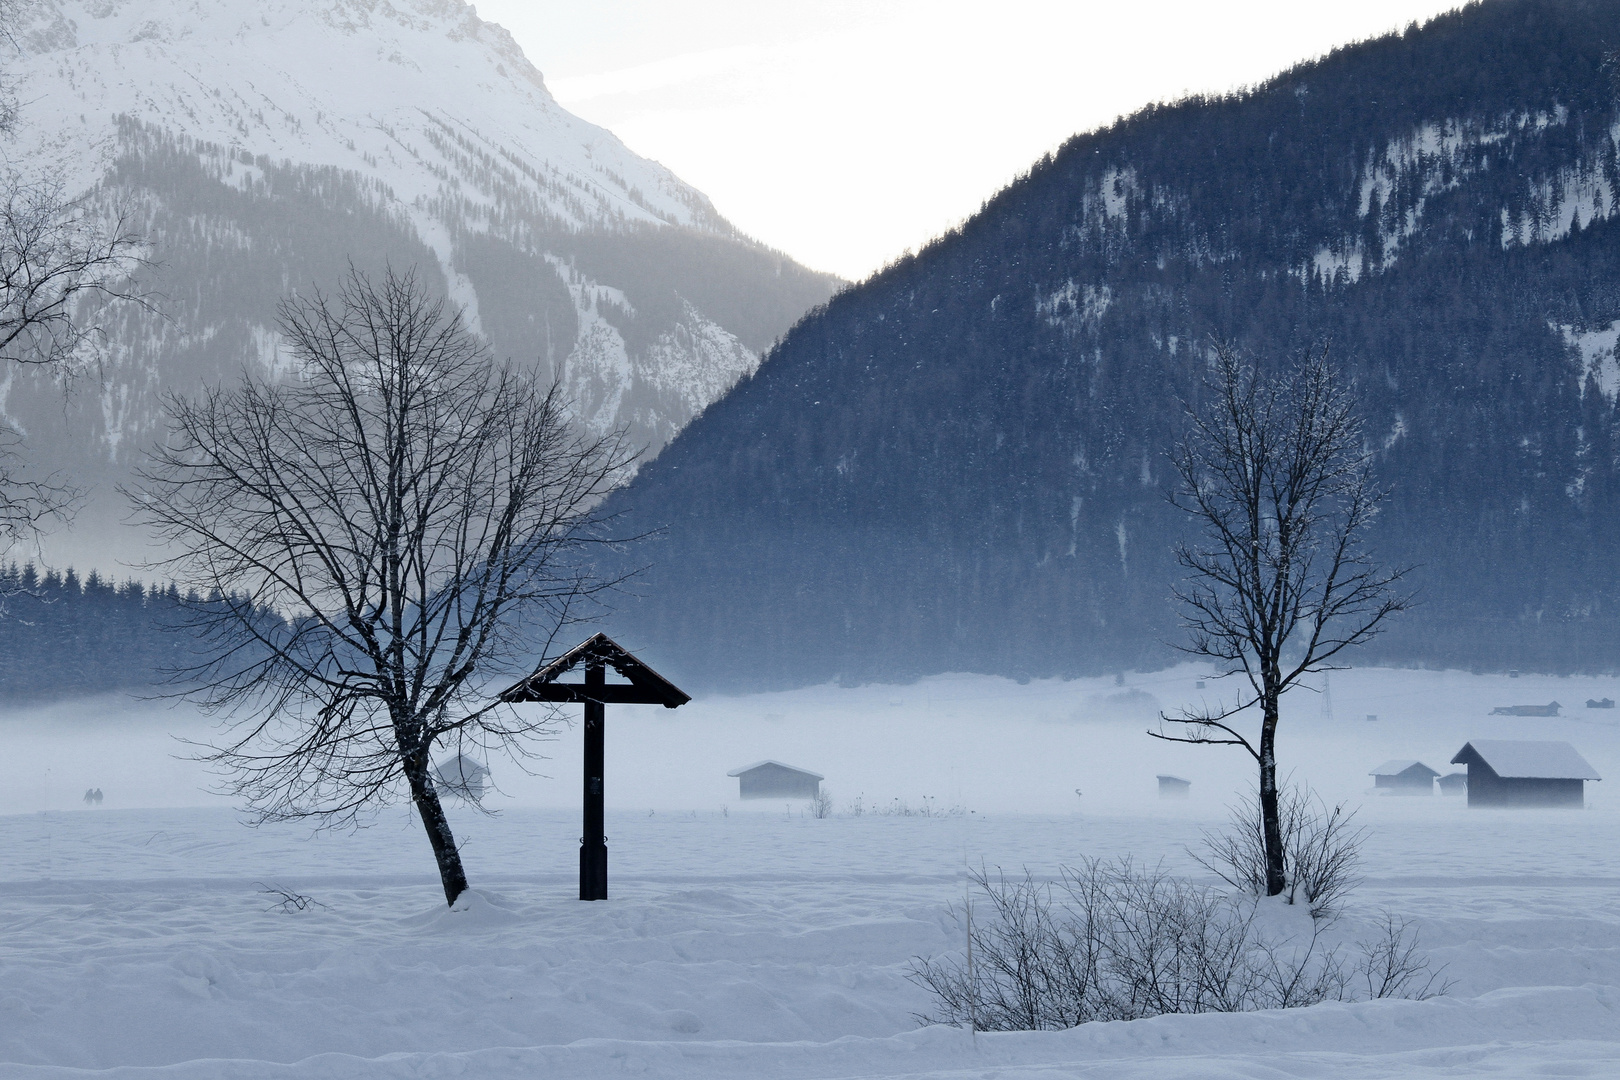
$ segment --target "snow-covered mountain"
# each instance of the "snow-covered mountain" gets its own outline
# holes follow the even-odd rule
[[[622,494],[632,527],[666,530],[640,602],[624,605],[604,629],[659,656],[662,669],[687,688],[899,679],[956,671],[1073,676],[1173,663],[1186,632],[1171,590],[1184,574],[1173,551],[1195,528],[1164,496],[1176,477],[1167,461],[1186,402],[1201,399],[1212,341],[1225,341],[1276,367],[1324,344],[1355,386],[1380,481],[1391,489],[1370,541],[1387,565],[1408,566],[1423,601],[1354,659],[1480,669],[1607,671],[1620,665],[1620,188],[1620,110],[1610,45],[1620,30],[1620,0],[1484,0],[1400,33],[1346,47],[1241,93],[1154,107],[1069,141],[951,234],[846,292],[792,330],[752,377],[692,424]]]
[[[23,0],[15,48],[4,61],[22,102],[20,132],[2,152],[28,174],[62,176],[69,190],[132,209],[156,266],[145,278],[161,313],[123,312],[113,321],[98,378],[80,379],[63,409],[61,388],[24,374],[4,384],[4,409],[34,450],[106,489],[160,430],[159,392],[230,377],[245,363],[276,364],[275,304],[289,291],[334,284],[351,261],[360,269],[416,265],[443,288],[501,355],[535,362],[562,376],[583,421],[599,428],[621,423],[653,451],[757,364],[760,352],[838,284],[738,235],[701,193],[558,105],[510,35],[458,0]]]

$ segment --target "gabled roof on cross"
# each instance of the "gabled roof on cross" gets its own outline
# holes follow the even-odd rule
[[[659,704],[672,709],[691,701],[689,696],[604,634],[598,633],[501,693],[499,699],[506,702],[532,702],[577,703],[597,701],[607,704]],[[574,669],[594,665],[610,667],[630,684],[610,683],[588,691],[584,683],[556,681]]]

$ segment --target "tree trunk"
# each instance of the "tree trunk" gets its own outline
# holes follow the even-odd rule
[[[1259,766],[1260,772],[1259,795],[1266,862],[1266,896],[1276,896],[1286,888],[1283,843],[1280,826],[1279,797],[1276,778],[1275,735],[1279,714],[1278,694],[1268,689],[1263,696],[1263,722],[1260,740]]]
[[[419,755],[408,755],[403,766],[418,813],[426,831],[436,859],[447,904],[453,905],[468,886],[456,843],[436,790],[428,773],[426,752]]]

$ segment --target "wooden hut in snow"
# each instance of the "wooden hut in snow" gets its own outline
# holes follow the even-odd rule
[[[1584,781],[1602,779],[1589,763],[1566,741],[1472,740],[1451,759],[1452,763],[1467,765],[1467,797],[1469,807],[1582,807],[1584,803]]]
[[[1502,706],[1493,709],[1491,715],[1499,715],[1529,717],[1557,717],[1562,706],[1556,700],[1544,705],[1524,705]]]
[[[1434,778],[1440,773],[1418,761],[1401,759],[1386,762],[1371,772],[1375,782],[1375,787],[1381,794],[1400,795],[1433,795]]]
[[[739,799],[777,798],[814,799],[819,795],[819,784],[824,779],[822,775],[771,760],[765,760],[728,772],[727,776],[739,778]]]
[[[457,754],[434,766],[434,781],[439,790],[465,799],[477,803],[482,797],[490,772],[486,766],[458,752]]]
[[[1183,799],[1189,797],[1190,787],[1190,781],[1173,775],[1159,774],[1157,778],[1159,799]]]
[[[1439,777],[1437,784],[1443,796],[1456,796],[1465,795],[1467,791],[1467,772],[1454,772]]]

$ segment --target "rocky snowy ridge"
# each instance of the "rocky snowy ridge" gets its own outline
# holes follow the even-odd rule
[[[582,228],[631,221],[685,225],[730,232],[706,198],[655,163],[636,157],[616,137],[561,110],[511,36],[457,0],[39,0],[26,8],[19,73],[27,106],[24,149],[56,154],[86,187],[101,177],[121,150],[116,117],[123,115],[182,132],[194,139],[292,162],[350,170],[388,184],[399,207],[430,241],[436,201],[453,200],[464,218],[485,223],[514,201]]]
[[[757,364],[760,351],[836,284],[736,234],[703,194],[560,107],[510,35],[456,0],[24,0],[16,51],[4,61],[23,103],[19,136],[2,150],[15,169],[64,178],[67,189],[131,208],[157,265],[147,278],[162,312],[117,315],[97,379],[78,381],[63,424],[60,389],[24,376],[2,390],[6,414],[36,449],[80,472],[119,477],[159,429],[158,392],[228,377],[246,360],[276,365],[275,302],[289,290],[334,283],[351,260],[362,269],[417,264],[458,304],[500,355],[534,361],[563,378],[583,420],[600,429],[621,423],[653,450]]]

